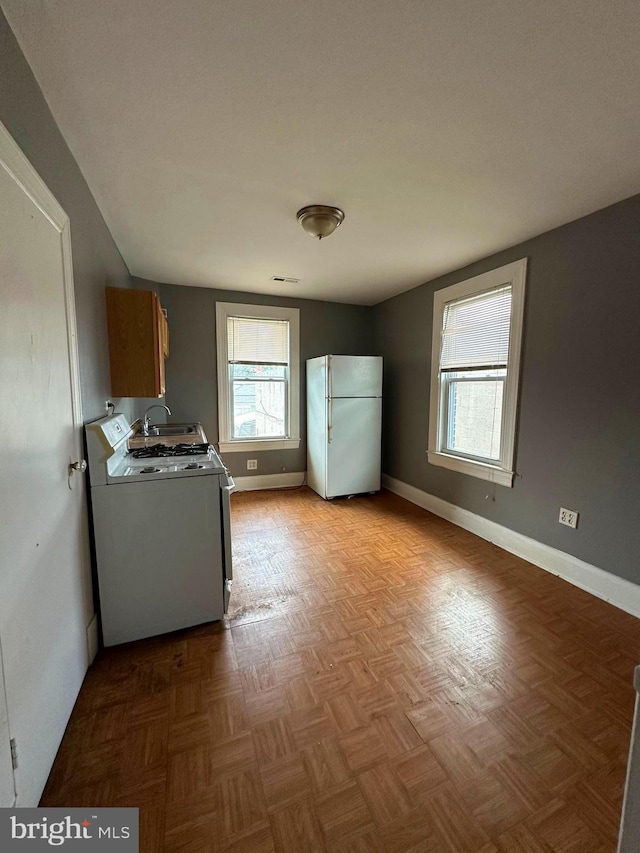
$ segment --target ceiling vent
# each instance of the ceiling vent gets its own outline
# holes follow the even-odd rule
[[[270,280],[281,283],[296,284],[300,283],[300,279],[292,277],[278,276],[272,276]]]

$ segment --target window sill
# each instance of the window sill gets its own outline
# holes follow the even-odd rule
[[[514,472],[495,466],[484,463],[464,459],[439,452],[428,451],[428,463],[492,482],[511,488],[513,484]]]
[[[237,441],[220,441],[218,445],[221,453],[244,452],[264,451],[294,449],[298,449],[300,444],[300,439],[255,439],[257,440]]]

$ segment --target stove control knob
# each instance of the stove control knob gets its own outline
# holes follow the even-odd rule
[[[73,462],[69,464],[70,471],[76,471],[84,473],[87,468],[87,463],[84,459],[79,461]]]

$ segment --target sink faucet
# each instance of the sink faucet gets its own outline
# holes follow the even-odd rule
[[[145,412],[143,421],[142,432],[145,436],[149,436],[149,432],[150,422],[149,413],[152,409],[157,408],[163,408],[167,414],[172,415],[171,409],[166,405],[158,404],[154,404],[149,406]]]

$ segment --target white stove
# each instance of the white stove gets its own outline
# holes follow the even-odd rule
[[[136,480],[143,481],[176,477],[195,476],[200,476],[212,474],[225,474],[225,468],[219,456],[210,446],[206,454],[165,457],[146,456],[142,458],[134,458],[130,452],[112,465],[108,477],[108,483],[114,483]]]
[[[102,633],[107,646],[151,636],[222,618],[227,609],[232,581],[230,506],[229,496],[234,484],[216,450],[208,444],[167,446],[160,443],[133,451],[128,451],[128,441],[133,431],[124,414],[114,414],[86,426],[86,430],[92,510],[96,549]]]
[[[88,425],[86,429],[88,458],[91,486],[147,480],[189,476],[218,475],[229,475],[224,464],[213,447],[208,444],[182,444],[175,446],[166,446],[160,442],[132,451],[128,451],[128,440],[134,432],[123,414],[114,414]]]

